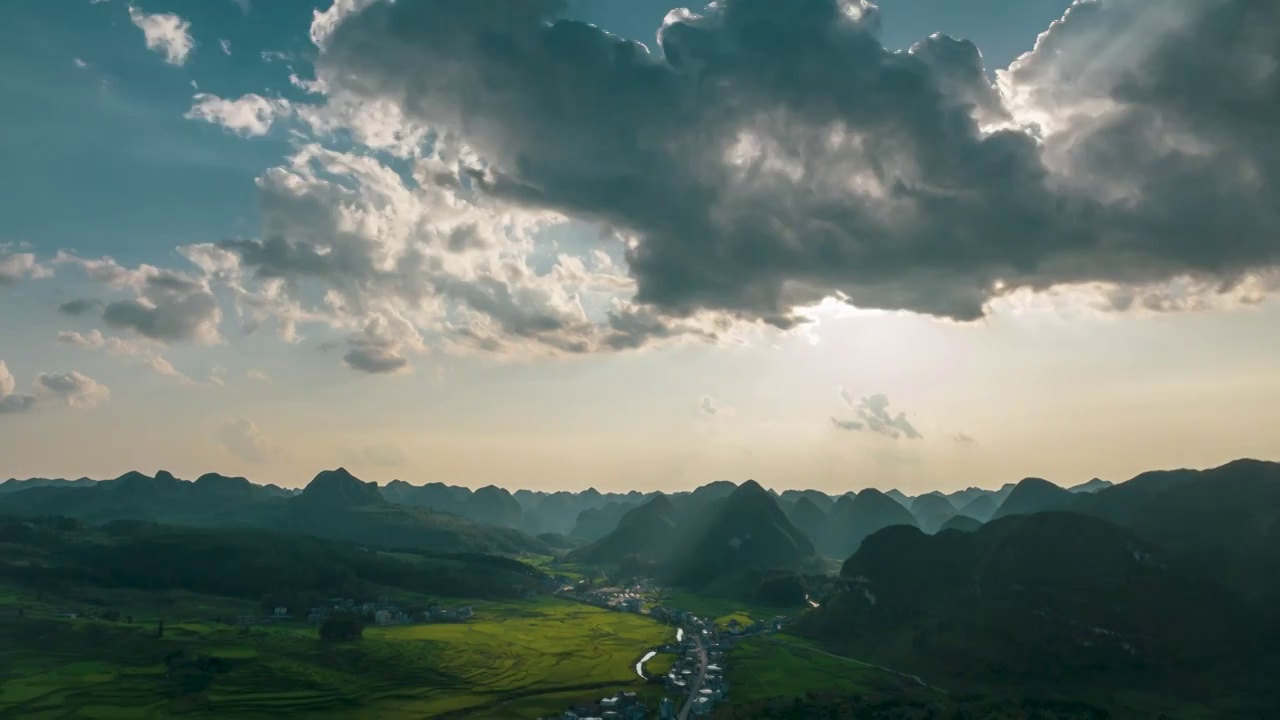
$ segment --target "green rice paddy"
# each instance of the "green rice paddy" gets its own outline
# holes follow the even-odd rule
[[[270,717],[455,718],[521,718],[561,712],[573,703],[624,688],[640,689],[632,666],[642,653],[671,639],[671,630],[642,616],[613,612],[545,596],[531,601],[473,604],[477,616],[467,623],[369,627],[357,642],[330,644],[317,640],[315,628],[301,623],[257,627],[248,632],[226,625],[183,623],[168,626],[163,637],[157,637],[154,625],[46,618],[0,618],[0,718],[126,718],[182,716],[244,718]],[[231,668],[213,676],[208,687],[198,692],[182,691],[166,673],[163,656],[178,649],[228,660]]]

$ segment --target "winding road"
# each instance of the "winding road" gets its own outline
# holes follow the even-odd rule
[[[693,637],[696,644],[699,663],[698,672],[696,678],[690,685],[689,695],[677,715],[678,720],[687,720],[693,704],[698,695],[704,680],[708,662],[708,658],[701,632],[695,632]]]

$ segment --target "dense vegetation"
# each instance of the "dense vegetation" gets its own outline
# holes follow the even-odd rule
[[[477,555],[390,554],[306,536],[257,530],[176,528],[133,521],[116,521],[97,528],[64,519],[36,519],[0,518],[0,537],[10,545],[9,562],[0,563],[0,580],[55,591],[79,586],[116,587],[144,590],[174,590],[255,600],[267,607],[284,606],[297,614],[329,597],[371,598],[377,596],[380,588],[397,588],[424,594],[464,597],[514,597],[535,586],[539,571],[513,560]]]
[[[911,527],[891,527],[868,538],[843,567],[841,575],[850,587],[804,618],[797,630],[856,656],[928,677],[940,684],[989,690],[1001,686],[1093,697],[1120,689],[1161,693],[1172,687],[1185,702],[1231,697],[1249,698],[1245,705],[1280,701],[1268,679],[1280,669],[1276,630],[1261,609],[1131,532],[1105,521],[1073,513],[1042,513],[998,519],[970,533],[946,532],[930,537]]]

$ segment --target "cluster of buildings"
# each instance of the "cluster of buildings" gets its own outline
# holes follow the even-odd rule
[[[675,642],[658,649],[659,652],[675,654],[677,659],[666,674],[651,681],[662,684],[664,695],[659,704],[656,717],[666,720],[688,717],[710,717],[718,705],[727,700],[729,689],[724,670],[725,652],[739,639],[781,630],[789,620],[784,616],[744,623],[732,618],[725,628],[718,627],[714,620],[699,617],[691,612],[656,605],[646,609],[644,603],[645,586],[637,585],[630,588],[608,588],[585,590],[562,589],[562,593],[596,606],[620,611],[642,613],[678,628]],[[632,692],[622,692],[593,703],[573,707],[557,718],[561,720],[603,720],[610,719],[639,720],[653,716]]]
[[[637,585],[629,588],[621,588],[615,587],[589,590],[573,595],[578,599],[598,607],[639,614],[644,614],[646,609],[644,600],[645,586]]]
[[[376,625],[411,624],[417,622],[456,622],[465,621],[473,617],[474,613],[471,607],[448,608],[438,605],[432,605],[420,612],[410,612],[393,605],[384,597],[380,597],[377,601],[360,603],[350,598],[332,598],[323,606],[311,608],[307,617],[308,622],[319,624],[334,614],[345,613],[361,615],[371,618]]]
[[[564,720],[644,720],[649,717],[648,709],[638,698],[636,693],[628,691],[602,698],[598,703],[587,703],[576,706],[566,711],[560,718]]]

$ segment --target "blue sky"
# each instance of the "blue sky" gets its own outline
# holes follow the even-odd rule
[[[659,298],[666,285],[627,264],[624,245],[659,247],[647,211],[589,205],[580,189],[553,199],[551,185],[599,159],[587,157],[535,178],[527,162],[552,150],[519,134],[512,117],[457,117],[439,98],[414,107],[412,77],[402,95],[362,96],[341,64],[365,61],[342,53],[378,9],[344,18],[337,48],[318,47],[311,38],[313,13],[330,10],[328,0],[15,1],[0,32],[0,149],[0,264],[15,280],[0,284],[0,358],[15,386],[1,395],[32,397],[31,412],[0,414],[0,475],[103,475],[162,466],[184,475],[220,469],[296,486],[322,467],[344,463],[376,479],[564,487],[647,485],[667,488],[750,475],[775,486],[930,488],[1002,483],[1031,473],[1068,481],[1280,451],[1259,429],[1278,420],[1276,304],[1249,294],[1268,285],[1269,259],[1242,250],[1236,275],[1259,272],[1263,279],[1230,290],[1248,302],[1229,303],[1189,255],[1116,272],[1027,280],[1025,292],[985,296],[991,310],[976,324],[951,305],[968,290],[920,291],[924,269],[876,283],[806,269],[765,291]],[[1068,0],[883,0],[879,37],[888,51],[903,50],[935,32],[971,40],[981,51],[986,76],[973,92],[992,93],[996,77],[1064,12]],[[445,275],[369,269],[363,278],[269,264],[264,223],[298,249],[333,231],[379,263],[444,227],[495,229],[500,245],[479,238],[474,261],[443,254]],[[673,5],[669,0],[569,0],[566,15],[659,50],[656,34]],[[455,157],[540,188],[539,201],[483,196],[460,170],[461,191],[431,196],[414,171],[449,171]],[[274,113],[268,131],[190,118],[199,93],[230,102],[255,96]],[[449,141],[399,150],[357,140],[371,128],[410,132],[455,130]],[[142,25],[172,16],[194,43],[179,59],[148,45]],[[1032,116],[1017,91],[1062,70],[1033,64],[1000,92],[1014,125]],[[812,320],[782,331],[760,298],[800,291],[779,310]],[[37,378],[74,372],[88,380],[60,394]],[[770,146],[758,127],[743,136],[764,168]],[[196,266],[191,248],[206,258],[234,259],[235,271]],[[399,59],[369,58],[361,73],[391,72]],[[121,272],[111,281],[84,263],[105,257]],[[1106,311],[1081,288],[1088,280],[1105,283]],[[876,395],[904,425],[877,425]],[[1054,187],[1075,187],[1078,168],[1061,166]],[[77,298],[99,304],[74,316],[57,307]],[[208,294],[215,306],[198,317],[180,317]],[[830,299],[857,287],[856,310]],[[723,292],[725,279],[711,268],[702,277]],[[1055,136],[1038,140],[1050,163]],[[1115,64],[1148,62],[1116,51]],[[296,319],[298,338],[276,330]],[[319,93],[299,85],[329,77]],[[1136,25],[1117,48],[1148,31]],[[1231,417],[1210,429],[1205,415]],[[442,59],[425,47],[422,63]]]

